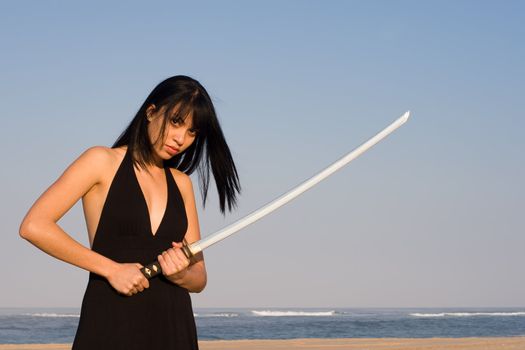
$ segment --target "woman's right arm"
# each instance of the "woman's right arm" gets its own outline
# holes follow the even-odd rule
[[[20,226],[20,236],[45,252],[59,259],[105,277],[116,290],[123,294],[131,295],[135,291],[141,291],[149,286],[148,282],[139,270],[141,264],[120,264],[95,252],[79,243],[64,231],[57,223],[60,218],[81,198],[102,180],[103,176],[111,166],[112,159],[108,149],[101,147],[93,147],[86,151],[66,169],[64,173],[40,196],[27,213]]]

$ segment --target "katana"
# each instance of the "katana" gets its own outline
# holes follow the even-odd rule
[[[192,257],[210,246],[223,240],[274,211],[280,207],[294,199],[355,159],[379,142],[405,123],[409,119],[410,112],[408,111],[374,136],[320,172],[291,190],[269,203],[241,219],[230,225],[204,238],[188,245],[184,240],[182,250],[187,257],[191,262]],[[157,260],[156,262],[149,264],[141,269],[142,273],[149,279],[161,273],[161,267]]]

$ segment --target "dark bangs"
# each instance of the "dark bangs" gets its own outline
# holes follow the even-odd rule
[[[163,125],[160,131],[160,136],[164,135],[165,130],[168,124],[172,120],[186,120],[190,115],[192,120],[191,128],[196,132],[196,136],[192,145],[184,152],[175,156],[169,160],[165,161],[165,165],[175,168],[187,174],[193,173],[199,165],[206,147],[210,124],[209,121],[217,118],[212,104],[210,107],[203,95],[196,92],[190,95],[184,96],[179,100],[170,102],[166,106]]]

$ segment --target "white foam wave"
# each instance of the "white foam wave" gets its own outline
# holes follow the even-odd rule
[[[32,313],[30,314],[26,314],[24,315],[35,317],[42,317],[59,318],[64,317],[68,318],[72,318],[76,317],[77,318],[81,316],[78,314],[65,314],[47,313]]]
[[[194,317],[236,317],[240,315],[236,313],[220,313],[204,314],[200,314],[194,313]]]
[[[292,317],[296,316],[311,317],[320,317],[333,316],[337,313],[332,310],[332,311],[309,312],[305,311],[275,311],[265,310],[261,311],[253,310],[251,311],[255,316],[270,317]]]
[[[441,313],[412,313],[409,315],[416,317],[461,317],[484,316],[501,316],[505,317],[510,316],[525,316],[525,312],[468,312],[445,312]]]

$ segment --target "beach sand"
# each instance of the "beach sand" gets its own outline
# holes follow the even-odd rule
[[[302,339],[280,340],[244,340],[222,341],[199,341],[200,350],[224,350],[228,349],[241,350],[291,349],[312,350],[352,349],[369,350],[391,349],[416,350],[457,350],[462,349],[503,350],[525,350],[525,337],[504,337],[500,338],[436,338],[414,339],[382,338],[325,339]],[[71,344],[0,344],[0,350],[71,350]]]

